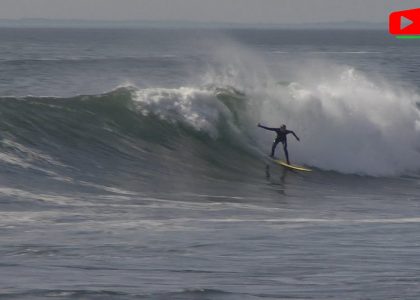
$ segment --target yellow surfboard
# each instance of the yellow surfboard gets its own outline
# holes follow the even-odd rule
[[[299,171],[311,172],[312,170],[301,166],[291,165],[286,163],[286,162],[279,160],[272,160],[276,163],[286,168]]]

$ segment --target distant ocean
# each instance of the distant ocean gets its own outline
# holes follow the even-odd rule
[[[380,30],[302,30],[259,29],[69,28],[1,28],[0,36],[0,299],[303,299],[419,299],[420,286],[420,40],[398,40]],[[293,172],[271,163],[267,158],[274,135],[255,126],[258,122],[275,127],[285,124],[301,138],[300,142],[289,136],[289,151],[292,162],[312,168],[312,173]],[[280,146],[275,155],[284,158]]]

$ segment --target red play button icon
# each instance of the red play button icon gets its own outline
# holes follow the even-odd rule
[[[420,8],[413,9],[394,12],[390,14],[389,19],[389,32],[394,35],[420,35]]]

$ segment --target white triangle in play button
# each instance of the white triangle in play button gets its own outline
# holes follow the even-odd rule
[[[403,16],[401,16],[401,30],[404,29],[414,23],[413,22],[413,21]]]

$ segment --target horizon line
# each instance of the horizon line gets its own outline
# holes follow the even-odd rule
[[[315,22],[293,23],[283,23],[245,22],[210,21],[180,20],[141,20],[137,19],[119,20],[97,19],[93,20],[74,18],[65,19],[45,18],[0,18],[0,23],[9,22],[19,26],[18,22],[33,22],[37,23],[48,22],[54,22],[58,23],[62,22],[67,23],[75,22],[96,23],[107,23],[124,24],[128,25],[128,23],[150,24],[175,24],[180,25],[184,24],[214,26],[237,26],[274,27],[309,27],[313,26],[317,27],[328,26],[343,28],[343,29],[348,28],[369,29],[373,28],[377,29],[384,28],[384,29],[388,27],[387,23],[383,22],[354,21],[350,20],[342,21],[327,21]],[[77,26],[82,24],[73,24]],[[134,25],[136,24],[129,24]]]

